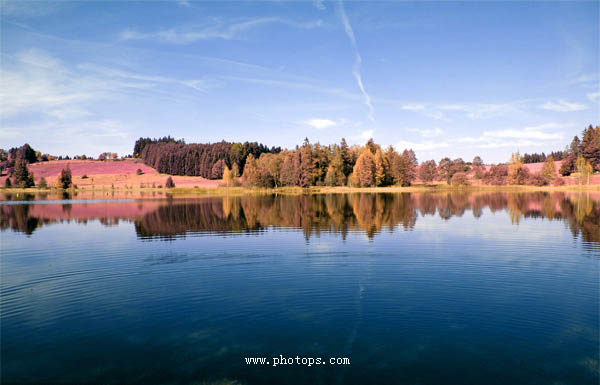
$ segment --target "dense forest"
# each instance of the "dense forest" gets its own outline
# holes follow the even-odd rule
[[[240,173],[243,172],[247,157],[252,156],[258,159],[263,153],[276,154],[280,152],[280,148],[269,148],[257,142],[231,143],[223,141],[211,144],[186,144],[184,140],[176,140],[170,137],[158,138],[160,139],[141,138],[134,143],[134,156],[141,158],[145,164],[155,168],[158,172],[174,175],[200,176],[210,179],[221,179],[225,167],[232,168],[237,167]]]

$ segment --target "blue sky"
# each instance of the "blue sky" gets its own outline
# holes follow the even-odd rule
[[[97,154],[107,151],[130,154],[136,137],[169,135],[185,138],[187,142],[254,141],[291,148],[308,136],[311,142],[334,143],[344,137],[351,143],[363,143],[371,136],[380,144],[414,149],[420,160],[481,155],[485,162],[507,161],[512,151],[537,152],[562,149],[589,124],[600,124],[599,47],[599,2],[402,2],[330,1],[210,2],[203,1],[19,2],[1,0],[0,147],[7,148],[29,142],[35,149],[54,154]]]

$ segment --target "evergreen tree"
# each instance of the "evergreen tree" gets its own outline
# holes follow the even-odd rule
[[[583,133],[580,147],[581,151],[580,152],[586,161],[589,162],[593,169],[600,172],[600,125],[595,128],[590,125]]]
[[[171,176],[169,176],[166,181],[165,183],[165,187],[171,189],[169,188],[174,188],[175,186],[174,182]]]
[[[62,170],[58,177],[57,182],[57,186],[58,188],[67,189],[71,187],[72,185],[72,174],[69,165],[67,164],[66,168],[62,169]]]
[[[14,182],[15,186],[22,188],[34,187],[34,180],[33,173],[30,172],[27,165],[28,165],[27,161],[23,158],[18,158],[15,162],[15,166],[12,175]]]
[[[343,172],[346,177],[350,176],[353,170],[354,163],[347,144],[345,138],[342,138],[341,141],[340,146],[340,150],[341,156],[343,163]]]

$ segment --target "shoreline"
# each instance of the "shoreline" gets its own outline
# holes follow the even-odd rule
[[[407,187],[393,186],[381,187],[313,186],[305,188],[297,187],[264,188],[246,187],[202,187],[146,188],[94,188],[60,189],[56,188],[40,189],[35,187],[31,188],[0,188],[0,194],[47,194],[56,193],[85,194],[89,193],[105,195],[124,194],[137,194],[143,196],[148,194],[156,196],[156,194],[168,196],[189,195],[199,195],[203,196],[212,195],[218,196],[237,195],[256,195],[279,194],[288,195],[311,194],[335,194],[358,193],[396,193],[425,192],[435,193],[454,192],[600,192],[600,185],[576,185],[554,186],[508,185],[453,186],[441,184],[434,185],[416,185]]]

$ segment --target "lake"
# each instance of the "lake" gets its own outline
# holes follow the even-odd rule
[[[264,384],[597,384],[599,379],[600,199],[597,193],[456,193],[356,194],[179,198],[170,196],[88,201],[74,197],[6,195],[0,203],[1,253],[1,349],[2,383]]]

